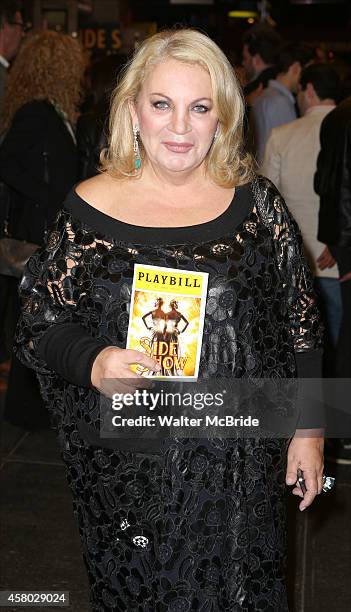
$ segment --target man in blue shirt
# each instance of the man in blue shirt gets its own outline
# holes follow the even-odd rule
[[[269,85],[255,101],[253,105],[251,119],[253,126],[254,139],[256,154],[256,159],[260,165],[263,160],[265,146],[269,136],[271,129],[280,125],[291,122],[297,118],[295,98],[302,69],[306,66],[312,63],[314,54],[312,49],[300,44],[289,43],[283,46],[280,52],[277,64],[278,72],[276,79],[269,81]]]
[[[247,99],[254,94],[261,94],[264,88],[266,88],[270,79],[274,79],[277,73],[276,67],[277,53],[281,46],[282,42],[280,35],[271,27],[261,23],[255,25],[247,30],[243,38],[242,61],[242,65],[244,69],[246,81],[244,88],[244,95],[247,102],[253,103]]]

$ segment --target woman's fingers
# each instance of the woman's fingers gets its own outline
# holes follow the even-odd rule
[[[297,464],[293,465],[292,466],[290,461],[290,465],[288,462],[288,465],[286,475],[286,484],[288,485],[292,485],[296,483],[297,479]]]
[[[305,480],[306,492],[299,506],[299,510],[303,510],[312,504],[313,501],[318,493],[318,481],[317,474],[316,470],[312,469],[306,469],[303,471]]]
[[[134,365],[139,365],[151,371],[160,371],[161,367],[157,361],[146,354],[132,349],[118,349],[109,355],[109,360],[106,364],[104,373],[106,378],[117,378],[121,379],[136,378],[144,380],[145,378],[131,370],[129,366]]]
[[[158,362],[149,356],[138,351],[122,349],[111,346],[104,349],[99,353],[94,362],[92,369],[91,379],[93,386],[105,394],[110,396],[112,388],[116,388],[116,393],[125,389],[125,392],[130,392],[130,388],[150,388],[152,385],[152,379],[140,375],[140,374],[133,372],[130,366],[135,364],[140,366],[151,372],[159,372],[161,368]]]
[[[112,375],[113,368],[110,369],[108,376],[102,380],[103,385],[108,384],[109,390],[114,389],[114,393],[133,393],[137,389],[149,389],[153,387],[153,383],[152,379],[133,372],[127,364],[119,369],[118,376],[117,373],[117,369]]]
[[[126,364],[133,365],[139,365],[143,366],[149,370],[154,371],[161,371],[161,366],[157,361],[146,354],[132,349],[126,349],[124,355],[124,360]]]
[[[292,494],[303,498],[299,506],[300,511],[311,505],[316,496],[322,492],[322,474],[318,474],[315,469],[304,469],[303,472],[305,483],[306,491],[304,494],[298,482],[297,465],[296,463],[296,468],[289,467],[286,476],[286,484],[291,485],[296,484],[292,491]]]
[[[294,487],[292,491],[292,494],[297,496],[303,498],[299,506],[299,510],[303,510],[311,505],[315,497],[321,493],[323,484],[322,479],[323,478],[321,474],[320,475],[314,470],[308,470],[304,469],[304,474],[306,490],[305,494],[303,493],[299,484]],[[297,473],[294,481],[297,482]]]
[[[140,376],[128,370],[124,374],[121,378],[113,377],[108,377],[101,379],[101,392],[108,397],[112,398],[116,394],[122,396],[126,394],[134,394],[137,389],[149,389],[153,387],[152,379]]]
[[[308,435],[308,430],[297,430],[295,435],[291,440],[288,449],[287,464],[286,483],[289,485],[294,485],[293,494],[303,498],[299,505],[300,511],[311,505],[317,494],[321,492],[322,488],[323,462],[323,453],[324,439],[322,435],[316,437],[312,437]],[[302,476],[302,473],[304,482],[299,482]],[[300,435],[304,431],[305,435]]]
[[[116,394],[120,395],[129,394],[135,391],[136,387],[126,383],[127,379],[107,378],[101,379],[101,384],[100,391],[107,397],[111,398]]]
[[[292,494],[303,498],[304,496],[300,486],[296,486],[292,491]]]

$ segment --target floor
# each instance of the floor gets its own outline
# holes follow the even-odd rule
[[[3,422],[2,432],[1,491],[0,517],[1,531],[0,590],[27,590],[70,591],[70,605],[67,609],[77,612],[88,612],[87,581],[81,556],[77,531],[72,512],[70,495],[56,447],[54,434],[51,430],[29,433]],[[333,492],[319,498],[313,506],[302,514],[296,511],[296,498],[291,497],[288,507],[289,519],[289,589],[291,612],[349,612],[351,604],[351,466],[339,468],[337,474],[332,466],[327,466],[325,472],[337,476],[337,487]],[[23,608],[1,607],[8,612]]]

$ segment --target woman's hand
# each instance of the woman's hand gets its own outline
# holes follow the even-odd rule
[[[309,437],[302,435],[297,431],[290,443],[288,450],[288,456],[286,478],[286,485],[292,485],[297,483],[297,469],[300,468],[303,472],[307,491],[304,496],[299,485],[296,485],[292,492],[295,495],[302,497],[303,499],[299,505],[299,509],[302,510],[311,505],[316,495],[322,492],[322,480],[324,463],[323,462],[324,437]]]
[[[138,387],[149,388],[153,383],[147,378],[135,373],[131,370],[130,366],[134,364],[142,366],[152,371],[160,371],[161,368],[158,362],[144,353],[130,349],[123,349],[111,346],[103,349],[97,356],[93,364],[91,375],[91,382],[94,387],[105,394],[111,396],[116,392],[122,392],[131,393]]]

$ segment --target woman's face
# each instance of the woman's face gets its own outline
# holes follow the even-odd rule
[[[149,76],[144,82],[136,102],[131,108],[133,125],[139,125],[140,136],[148,158],[151,163],[161,169],[174,172],[188,172],[198,167],[203,161],[212,143],[218,120],[212,97],[212,90],[210,76],[200,65],[184,64],[171,58],[151,68]]]

